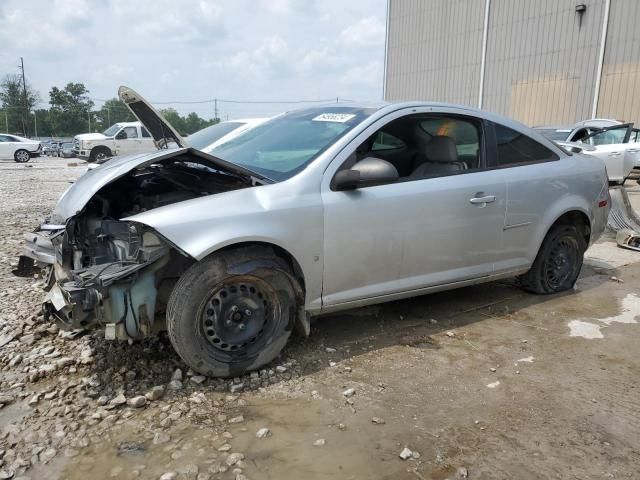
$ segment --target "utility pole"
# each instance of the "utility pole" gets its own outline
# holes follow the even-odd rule
[[[37,127],[37,121],[36,112],[34,109],[34,135],[37,139],[38,136]]]
[[[90,115],[90,111],[86,112],[88,113],[88,130],[90,134],[91,132],[91,124]]]
[[[217,120],[218,120],[218,111],[217,102],[217,98],[215,98],[214,101],[214,119]]]
[[[20,68],[22,77],[23,87],[24,102],[25,112],[25,116],[29,115],[28,102],[26,84],[23,57],[20,57],[21,63]],[[29,136],[28,135],[25,118],[24,116],[22,120],[23,124],[23,132],[25,136]]]
[[[109,127],[111,126],[110,115],[110,107],[107,106],[107,115],[108,121],[107,123]]]
[[[9,134],[8,123],[8,117],[7,110],[6,107],[4,111],[5,121],[5,130],[7,134]]]

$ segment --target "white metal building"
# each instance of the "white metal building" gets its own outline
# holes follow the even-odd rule
[[[475,106],[505,114],[530,125],[571,123],[593,117],[612,118],[640,123],[640,0],[388,0],[387,35],[385,69],[385,100],[436,100]]]

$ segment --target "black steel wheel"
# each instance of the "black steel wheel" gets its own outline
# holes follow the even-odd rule
[[[215,254],[195,264],[185,272],[172,291],[167,308],[167,329],[173,345],[177,352],[192,369],[209,376],[229,377],[234,376],[259,368],[274,359],[286,344],[294,323],[297,304],[295,281],[286,262],[275,255],[271,249],[260,247],[247,247]]]
[[[586,241],[574,225],[556,225],[550,230],[545,238],[530,271],[518,278],[523,289],[533,293],[546,294],[561,292],[573,288],[581,270],[586,246]]]

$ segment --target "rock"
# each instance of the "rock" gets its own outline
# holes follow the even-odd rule
[[[269,428],[264,427],[264,428],[259,429],[256,434],[256,438],[262,439],[265,438],[269,437],[273,434],[272,433]]]
[[[455,333],[452,331],[448,331],[447,330],[446,335],[451,338],[454,337],[455,337]]]
[[[406,447],[400,452],[399,456],[401,459],[406,460],[413,457],[413,452],[408,448]]]
[[[157,432],[154,436],[153,440],[153,444],[158,445],[166,443],[170,441],[170,435],[164,432]]]
[[[43,463],[47,463],[55,457],[57,453],[56,449],[52,448],[50,448],[39,454],[41,455],[40,456],[40,461]]]
[[[233,424],[241,423],[244,422],[244,417],[241,415],[239,415],[228,420],[228,423]]]
[[[13,396],[6,394],[0,394],[0,404],[7,405],[13,403],[15,399]]]
[[[342,392],[343,396],[348,397],[349,397],[353,396],[356,392],[354,388],[348,388]]]
[[[205,382],[207,378],[207,377],[200,375],[195,375],[190,378],[190,381],[195,384],[199,385]]]
[[[145,396],[139,395],[141,396],[136,396],[131,398],[127,400],[127,404],[129,407],[136,408],[140,408],[145,406],[147,402],[147,400]]]
[[[244,459],[244,455],[241,453],[232,453],[226,458],[225,462],[228,466],[232,466],[239,462],[239,461]]]
[[[105,395],[101,396],[96,400],[96,402],[99,406],[103,406],[107,404],[109,402],[109,398]]]
[[[230,386],[230,391],[232,394],[235,393],[242,391],[243,387],[244,389],[244,384],[242,383],[238,383],[240,384],[234,384]]]
[[[287,368],[283,366],[276,366],[275,370],[279,373],[285,373],[287,370]]]
[[[171,472],[165,472],[165,473],[161,475],[160,480],[174,480],[178,478],[178,476],[177,472],[169,471]]]
[[[125,396],[125,395],[121,393],[112,399],[109,403],[112,405],[117,406],[123,405],[128,402]]]
[[[314,446],[316,446],[320,447],[325,446],[326,442],[326,440],[322,438],[315,440],[313,443]]]
[[[33,345],[35,342],[35,334],[31,333],[32,334],[28,334],[24,335],[19,339],[21,343],[23,343],[27,345]]]
[[[63,368],[72,364],[75,363],[75,360],[69,357],[62,357],[55,361],[57,368]]]
[[[495,373],[496,372],[496,368],[492,368],[494,367],[490,368],[490,371]]]
[[[168,390],[177,391],[182,390],[183,386],[182,382],[178,380],[172,380],[167,384],[167,388]]]
[[[328,353],[335,353],[337,350],[335,348],[327,347],[326,349],[325,347],[325,352]]]
[[[346,428],[347,428],[345,424],[341,423],[338,424],[338,429],[342,431],[346,430]]]
[[[38,404],[39,400],[39,394],[35,394],[29,399],[28,404],[29,406],[33,406]]]
[[[230,450],[232,448],[230,444],[223,444],[222,446],[218,448],[218,451],[222,452],[226,452]]]
[[[435,319],[431,318],[429,321],[430,324],[436,324],[439,322]]]
[[[54,391],[49,392],[44,395],[44,399],[47,400],[51,400],[55,398],[57,396],[58,392],[54,390]]]
[[[468,472],[467,468],[463,467],[459,467],[456,472],[456,478],[460,480],[463,480],[468,478]]]
[[[164,390],[165,392],[164,386],[160,385],[159,386],[155,386],[150,389],[145,395],[146,399],[150,401],[154,401],[159,400],[164,394]]]
[[[48,374],[54,372],[56,369],[56,365],[52,364],[43,364],[37,371],[41,374]]]
[[[9,367],[14,367],[22,362],[23,358],[23,355],[21,354],[17,354],[11,359],[9,363]]]
[[[4,335],[0,335],[0,347],[1,347],[7,344],[12,341],[16,338],[16,335],[14,334],[2,334]]]
[[[172,375],[171,380],[174,381],[180,381],[180,383],[183,379],[183,374],[181,369],[179,368],[177,368]]]
[[[372,417],[371,421],[375,424],[381,425],[386,423],[384,419],[379,417]]]

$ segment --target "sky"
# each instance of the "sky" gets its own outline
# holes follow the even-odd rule
[[[39,93],[46,108],[51,86],[63,87],[67,82],[83,82],[99,108],[101,99],[114,98],[119,84],[130,86],[160,108],[172,107],[183,113],[194,111],[207,119],[214,116],[214,104],[162,104],[158,102],[185,102],[211,99],[253,101],[344,99],[363,101],[381,101],[383,85],[386,0],[0,0],[0,76],[18,72],[20,57],[24,57],[27,80]],[[271,115],[300,106],[296,104],[237,104],[221,102],[217,105],[222,119]]]

